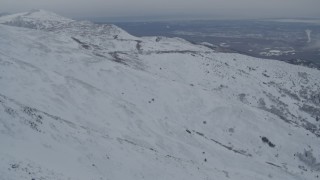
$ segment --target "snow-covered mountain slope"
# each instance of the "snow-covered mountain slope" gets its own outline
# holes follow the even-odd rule
[[[15,26],[25,27],[29,28],[38,29],[47,29],[56,28],[75,21],[72,20],[58,15],[57,14],[42,10],[33,10],[28,12],[9,15],[1,17],[0,22],[0,23]]]
[[[80,22],[58,18],[54,14],[43,11],[41,18],[36,15],[39,11],[0,17],[0,99],[0,179],[8,180],[25,179],[73,179],[78,180],[99,179],[224,179],[247,180],[270,179],[284,180],[303,179],[319,179],[320,167],[320,72],[315,69],[292,65],[283,62],[259,59],[237,54],[229,54],[217,53],[204,46],[194,45],[179,38],[152,37],[137,38],[112,25],[98,25],[87,22]],[[28,23],[45,28],[26,28]],[[20,23],[11,23],[16,17],[20,17]],[[54,23],[47,27],[47,20]]]

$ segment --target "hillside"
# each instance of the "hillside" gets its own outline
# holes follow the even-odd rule
[[[171,179],[213,179],[256,180],[272,179],[281,180],[320,179],[320,71],[279,61],[259,59],[238,54],[219,53],[207,47],[193,44],[178,38],[154,37],[135,37],[113,25],[98,25],[90,22],[76,21],[42,10],[33,11],[0,17],[0,179],[6,180],[29,179],[41,180],[62,179],[78,180]]]

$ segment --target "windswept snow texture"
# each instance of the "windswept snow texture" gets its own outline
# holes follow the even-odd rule
[[[218,53],[205,46],[192,44],[179,38],[151,37],[137,38],[112,25],[98,25],[87,22],[77,22],[40,9],[26,13],[0,17],[0,101],[0,180],[56,180],[60,179],[75,180],[175,179],[192,180],[199,179],[222,180],[226,179],[243,180],[308,180],[319,179],[320,168],[320,74],[318,70],[277,61],[264,60],[237,54]]]

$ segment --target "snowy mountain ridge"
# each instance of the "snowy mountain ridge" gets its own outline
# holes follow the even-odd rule
[[[25,27],[29,28],[38,29],[48,29],[65,25],[69,23],[74,22],[73,20],[60,16],[54,13],[39,9],[35,9],[28,12],[21,13],[9,15],[1,17],[0,23],[15,26]]]
[[[0,17],[0,179],[10,180],[17,179],[185,179],[243,179],[247,180],[266,179],[319,179],[320,167],[320,74],[318,70],[277,61],[259,59],[238,54],[218,53],[205,46],[195,45],[178,38],[154,37],[135,37],[113,25],[99,25],[88,22],[75,21],[41,10]]]

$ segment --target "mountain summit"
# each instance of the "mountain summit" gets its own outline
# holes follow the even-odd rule
[[[238,54],[216,52],[208,47],[191,43],[179,38],[153,37],[135,37],[113,25],[100,25],[89,22],[75,21],[41,10],[0,17],[0,179],[11,180],[21,179],[76,180],[171,179],[268,180],[308,180],[319,179],[320,165],[320,71],[279,61],[260,59]]]
[[[0,23],[15,26],[30,28],[35,29],[48,29],[59,26],[67,24],[73,22],[73,21],[74,20],[63,17],[51,12],[39,9],[35,9],[28,12],[21,13],[9,15],[4,16],[0,18]]]

